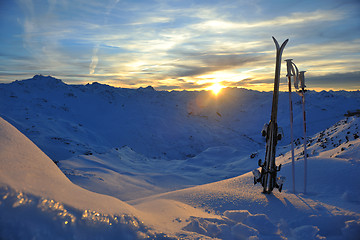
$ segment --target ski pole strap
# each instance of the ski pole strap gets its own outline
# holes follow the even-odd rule
[[[292,68],[294,75],[293,74],[294,78],[294,85],[295,89],[298,89],[299,73],[299,71],[297,67],[293,62],[292,64]]]

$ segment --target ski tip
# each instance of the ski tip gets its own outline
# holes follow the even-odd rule
[[[277,51],[279,49],[279,45],[277,40],[275,39],[276,38],[272,36],[272,38],[276,46]]]
[[[290,39],[286,39],[282,44],[280,48],[281,50],[282,51],[285,47],[289,40]]]

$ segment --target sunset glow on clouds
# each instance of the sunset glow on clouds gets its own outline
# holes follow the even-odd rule
[[[125,1],[119,0],[99,1],[85,0],[75,1],[65,0],[59,1],[53,0],[43,1],[21,0],[15,1],[5,0],[0,3],[1,34],[0,41],[0,82],[10,82],[17,79],[31,78],[34,74],[52,75],[69,83],[86,83],[95,81],[121,87],[135,88],[151,85],[159,90],[205,89],[214,83],[220,83],[225,86],[234,87],[243,87],[261,90],[272,90],[275,56],[275,47],[270,36],[276,37],[281,42],[290,38],[283,55],[283,59],[292,58],[299,69],[307,71],[308,87],[312,89],[337,89],[358,90],[360,86],[360,4],[357,0],[351,1],[206,1]],[[282,68],[282,83],[286,84],[285,62]]]

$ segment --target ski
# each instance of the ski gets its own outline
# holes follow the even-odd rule
[[[281,165],[276,166],[275,161],[276,149],[277,141],[281,139],[281,134],[279,134],[277,123],[277,112],[278,108],[279,88],[280,76],[281,64],[281,60],[283,51],[289,39],[286,39],[280,47],[276,39],[272,37],[276,47],[276,62],[274,83],[274,87],[272,104],[271,119],[269,123],[265,125],[262,131],[262,135],[266,137],[266,148],[265,161],[263,164],[260,160],[258,165],[262,168],[260,173],[257,169],[253,171],[254,177],[254,183],[260,182],[263,187],[263,193],[271,193],[275,186],[281,192],[283,183],[285,179],[284,177],[277,178],[277,172],[281,170]]]

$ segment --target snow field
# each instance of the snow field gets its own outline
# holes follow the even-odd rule
[[[9,103],[0,105],[0,190],[0,239],[251,239],[357,239],[360,233],[359,150],[359,116],[344,117],[345,111],[355,112],[360,102],[359,92],[307,92],[308,140],[308,192],[303,194],[303,163],[301,106],[294,96],[296,155],[296,193],[292,193],[290,148],[287,133],[288,126],[287,94],[281,93],[279,103],[279,125],[284,128],[285,138],[277,148],[277,164],[284,164],[279,174],[287,178],[282,193],[261,194],[261,186],[253,184],[253,177],[250,171],[257,167],[257,160],[264,157],[264,143],[259,131],[270,116],[271,93],[263,93],[242,89],[225,89],[223,97],[218,99],[211,98],[207,92],[158,92],[150,87],[136,90],[115,88],[99,84],[72,86],[52,77],[36,76],[32,79],[0,85],[0,100]]]

